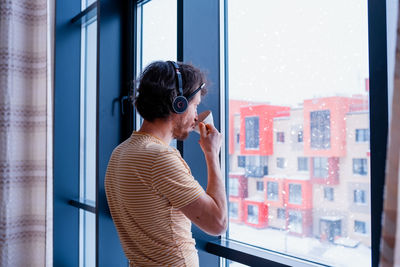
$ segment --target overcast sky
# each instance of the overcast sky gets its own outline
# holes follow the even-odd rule
[[[278,105],[295,105],[306,99],[323,96],[365,94],[365,80],[368,76],[368,43],[367,0],[250,0],[245,2],[241,0],[228,0],[229,93],[231,98],[253,101],[265,101]],[[176,0],[154,0],[144,5],[143,65],[146,65],[154,60],[176,59]]]

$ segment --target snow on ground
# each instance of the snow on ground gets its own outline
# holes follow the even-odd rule
[[[354,248],[346,247],[341,245],[337,245],[327,242],[322,242],[315,238],[306,238],[298,237],[288,234],[284,231],[269,228],[263,229],[257,229],[246,225],[240,224],[230,223],[230,227],[229,238],[235,240],[239,241],[260,247],[311,260],[334,266],[343,267],[347,266],[356,267],[367,267],[371,266],[371,249],[362,244],[360,244]],[[244,266],[237,263],[231,263],[230,266],[236,266],[234,267]]]

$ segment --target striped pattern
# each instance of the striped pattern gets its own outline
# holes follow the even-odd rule
[[[51,169],[49,165],[48,144],[51,144],[48,133],[52,123],[51,110],[47,108],[48,78],[49,67],[47,54],[48,48],[47,44],[48,14],[46,0],[0,0],[0,266],[46,266],[46,257],[51,258],[51,247],[46,251],[46,240],[51,239],[51,233],[47,234],[46,229],[51,229],[51,215],[45,212],[50,210],[51,202],[46,201],[46,195],[51,195],[47,190],[51,185]],[[47,262],[51,266],[51,260]]]
[[[189,168],[177,150],[167,145],[160,140],[150,135],[134,132],[131,137],[120,145],[113,152],[107,170],[105,182],[106,194],[112,217],[116,226],[125,253],[133,266],[198,266],[198,258],[194,240],[191,235],[191,222],[178,210],[198,198],[205,192],[192,175]]]

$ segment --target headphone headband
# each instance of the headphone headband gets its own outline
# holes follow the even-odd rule
[[[199,88],[198,88],[193,92],[186,98],[183,94],[182,81],[182,75],[179,69],[179,65],[176,62],[172,61],[167,61],[172,64],[175,70],[177,83],[178,91],[178,95],[174,99],[172,104],[172,108],[174,112],[180,114],[185,112],[188,106],[188,101],[198,93],[205,85],[205,83],[202,83]]]

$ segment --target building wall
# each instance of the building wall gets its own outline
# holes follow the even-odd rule
[[[343,167],[340,174],[347,188],[347,208],[351,214],[348,225],[348,236],[357,240],[361,240],[366,246],[371,246],[371,237],[370,224],[371,218],[370,213],[371,209],[370,190],[370,151],[369,140],[365,142],[356,142],[356,129],[369,129],[369,112],[354,112],[346,114],[346,127],[347,139],[346,137],[347,145],[346,147],[347,151],[346,156],[343,160]],[[353,158],[363,158],[367,160],[367,175],[353,174]],[[355,233],[354,228],[354,220],[366,222],[367,233],[365,234]],[[360,204],[354,203],[354,190],[361,190],[365,191],[365,204]]]
[[[340,221],[340,236],[352,238],[370,246],[370,158],[369,141],[363,142],[356,142],[356,129],[369,129],[369,114],[365,111],[368,104],[365,97],[329,97],[304,101],[304,108],[294,108],[289,110],[285,107],[280,107],[265,105],[240,106],[235,116],[232,116],[232,130],[236,133],[230,133],[231,138],[235,139],[230,148],[230,170],[244,174],[246,169],[238,167],[237,156],[262,155],[267,154],[268,175],[262,178],[244,177],[242,186],[247,188],[249,198],[243,197],[242,214],[246,216],[246,206],[256,199],[263,202],[265,209],[260,206],[260,212],[266,214],[266,221],[261,221],[256,227],[262,227],[267,226],[282,229],[288,229],[288,211],[299,211],[304,213],[303,227],[304,231],[303,235],[321,237],[321,220],[328,221]],[[330,148],[325,150],[316,150],[310,148],[310,113],[314,110],[326,110],[330,110]],[[259,124],[260,146],[259,150],[246,151],[244,147],[245,141],[244,120],[245,116],[260,116]],[[312,160],[314,156],[321,157],[328,157],[329,167],[329,178],[320,180],[313,178]],[[288,183],[295,183],[302,184],[303,196],[303,203],[299,205],[288,205]],[[275,201],[267,201],[267,181],[274,181],[279,182],[279,199]],[[353,174],[353,158],[365,158],[367,162],[367,175]],[[354,190],[365,190],[365,203],[360,204],[354,203]],[[298,171],[298,157],[308,158],[308,171]],[[355,220],[366,223],[366,233],[355,233],[354,224]],[[324,198],[324,189],[328,187],[333,188],[333,201]],[[285,209],[286,219],[277,219],[277,208]],[[285,158],[284,168],[277,168],[277,158]],[[277,132],[284,132],[284,142],[277,142]],[[264,181],[264,188],[263,192],[257,191],[257,182]],[[298,142],[298,131],[303,131],[303,142]],[[237,133],[240,133],[240,142],[237,144]]]

